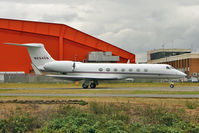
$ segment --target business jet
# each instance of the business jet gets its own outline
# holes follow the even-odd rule
[[[36,74],[41,75],[43,75],[43,72],[52,72],[57,74],[45,75],[50,77],[63,79],[77,81],[84,80],[82,87],[86,89],[90,84],[90,88],[94,88],[98,85],[98,81],[101,80],[117,80],[133,78],[134,79],[138,78],[147,79],[167,79],[171,80],[174,79],[183,78],[187,75],[182,72],[177,70],[171,66],[166,64],[136,64],[114,63],[86,63],[71,61],[57,61],[53,59],[45,49],[43,44],[37,43],[18,44],[10,43],[6,43],[6,44],[19,46],[23,46],[27,47],[28,52],[32,61],[32,66]],[[173,89],[174,85],[172,82],[169,86]]]

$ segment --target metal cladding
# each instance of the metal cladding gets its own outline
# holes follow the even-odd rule
[[[90,52],[88,55],[88,61],[91,62],[115,62],[119,61],[119,56],[112,56],[112,52]]]
[[[89,52],[94,51],[103,51],[101,52],[111,51],[114,56],[120,56],[120,62],[126,63],[129,58],[131,63],[135,63],[135,55],[117,47],[84,33],[66,25],[53,23],[48,23],[28,21],[17,20],[5,19],[0,19],[0,71],[23,71],[28,74],[32,70],[31,61],[28,55],[28,53],[25,47],[21,47],[6,45],[2,43],[21,43],[19,44],[28,43],[43,43],[46,49],[52,57],[56,60],[70,60],[83,61],[88,57]]]

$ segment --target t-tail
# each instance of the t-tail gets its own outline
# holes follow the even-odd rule
[[[4,43],[7,44],[12,45],[23,46],[27,47],[28,52],[32,61],[32,66],[36,74],[41,74],[39,70],[44,70],[44,68],[45,64],[50,62],[54,61],[54,60],[45,49],[43,44],[39,43],[34,43],[20,44],[8,43]]]

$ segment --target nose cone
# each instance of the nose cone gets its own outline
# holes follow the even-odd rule
[[[188,75],[180,71],[178,71],[177,74],[178,76],[183,78],[187,76]]]

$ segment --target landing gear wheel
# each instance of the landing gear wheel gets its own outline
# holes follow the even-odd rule
[[[170,88],[174,88],[174,84],[170,84]]]
[[[90,88],[96,88],[96,84],[95,83],[91,83],[90,86]]]
[[[87,89],[88,87],[88,85],[84,83],[82,84],[82,88]]]

